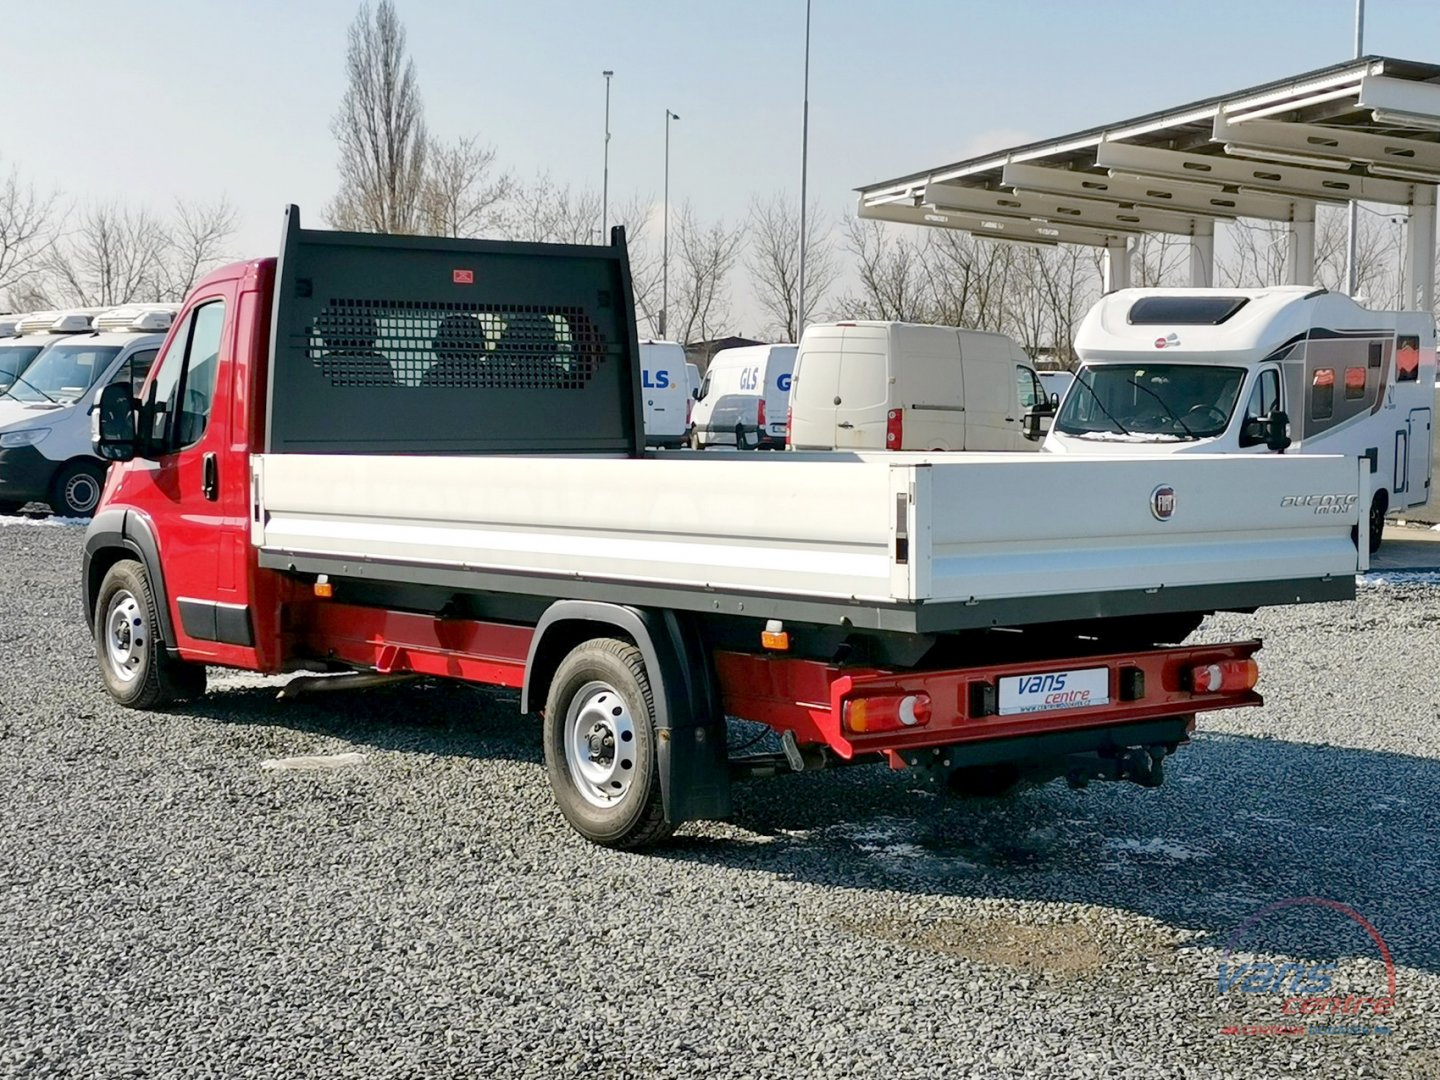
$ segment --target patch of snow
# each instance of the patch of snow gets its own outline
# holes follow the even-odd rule
[[[1123,434],[1117,431],[1105,431],[1103,432],[1085,432],[1071,437],[1083,440],[1105,442],[1128,443],[1170,443],[1188,441],[1186,436],[1167,433],[1128,432]]]
[[[0,526],[62,527],[88,526],[91,521],[87,518],[75,518],[55,516],[41,517],[35,517],[0,515]]]
[[[1362,587],[1411,585],[1440,585],[1440,570],[1382,570],[1358,575],[1356,579],[1358,585]]]
[[[260,761],[260,769],[267,771],[318,771],[337,770],[361,764],[366,760],[366,755],[356,752],[327,755],[301,756]]]
[[[1160,838],[1139,839],[1127,838],[1112,838],[1105,841],[1103,846],[1108,849],[1125,854],[1159,857],[1177,861],[1184,861],[1209,857],[1206,853],[1187,848],[1178,843]]]

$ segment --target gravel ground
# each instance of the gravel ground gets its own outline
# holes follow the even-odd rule
[[[870,768],[759,783],[739,790],[734,823],[686,828],[670,848],[647,856],[611,853],[580,842],[553,807],[544,779],[536,724],[513,717],[513,698],[436,684],[276,703],[274,681],[220,673],[206,701],[171,714],[123,712],[102,693],[75,599],[81,531],[73,527],[18,523],[0,530],[0,1075],[22,1076],[551,1077],[1440,1077],[1440,919],[1433,893],[1440,854],[1440,585],[1366,585],[1359,602],[1213,619],[1200,633],[1213,638],[1264,636],[1265,708],[1203,717],[1197,741],[1169,763],[1165,788],[1047,786],[1001,801],[958,803],[915,790],[906,776]],[[1353,907],[1382,934],[1397,963],[1398,1002],[1386,1035],[1236,1036],[1225,1025],[1283,1025],[1280,994],[1217,993],[1217,967],[1235,930],[1263,904],[1294,897],[1326,897]],[[1353,921],[1328,909],[1303,904],[1270,914],[1240,936],[1234,960],[1333,962],[1336,992],[1375,993],[1384,981],[1375,946]],[[266,771],[268,758],[361,753],[363,762],[334,770]]]

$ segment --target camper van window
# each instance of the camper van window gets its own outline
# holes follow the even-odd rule
[[[1419,346],[1419,337],[1411,335],[1400,335],[1396,339],[1397,382],[1418,381],[1420,363]]]
[[[1334,404],[1334,384],[1335,374],[1333,369],[1324,368],[1315,370],[1313,377],[1310,414],[1312,419],[1326,419],[1332,416]]]
[[[1130,308],[1128,320],[1131,325],[1217,325],[1226,321],[1248,303],[1248,298],[1235,296],[1148,296],[1137,300]]]
[[[1139,439],[1145,441],[1180,441],[1218,436],[1227,428],[1246,377],[1245,369],[1199,364],[1102,364],[1082,367],[1064,400],[1054,427],[1065,434],[1098,439]]]
[[[1362,367],[1347,367],[1345,374],[1345,399],[1350,400],[1364,399],[1366,388],[1366,369]]]

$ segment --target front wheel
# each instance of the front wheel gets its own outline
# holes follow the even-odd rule
[[[543,743],[549,781],[562,813],[577,832],[599,845],[623,849],[643,848],[663,840],[673,830],[663,815],[653,697],[641,652],[629,642],[606,638],[580,644],[561,663],[551,683],[544,712]]]
[[[204,695],[206,677],[205,666],[172,659],[167,653],[161,635],[155,598],[143,566],[127,559],[112,566],[103,580],[95,608],[93,630],[102,677],[111,696],[124,706],[140,709],[153,708]]]
[[[100,500],[104,485],[105,469],[101,464],[83,460],[70,463],[62,469],[52,485],[49,502],[56,515],[67,517],[89,517],[93,515]]]

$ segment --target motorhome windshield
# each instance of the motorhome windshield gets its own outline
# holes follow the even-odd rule
[[[1124,441],[1181,441],[1218,436],[1226,429],[1245,378],[1245,369],[1198,364],[1107,364],[1082,366],[1054,424],[1064,434],[1085,438]]]
[[[88,390],[119,351],[121,347],[79,343],[53,345],[24,370],[5,392],[9,398],[30,402],[73,402]]]
[[[0,345],[0,389],[3,389],[12,383],[15,375],[23,371],[44,346],[40,344],[13,344],[11,345]]]

